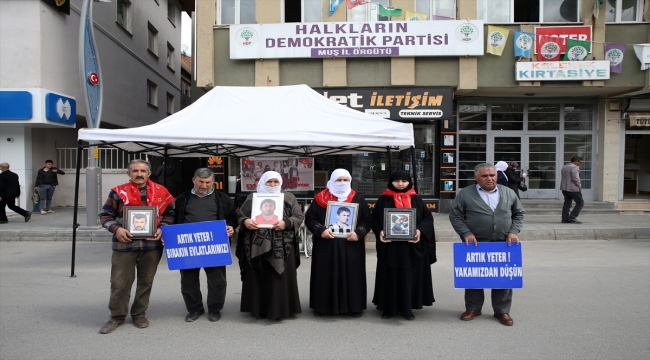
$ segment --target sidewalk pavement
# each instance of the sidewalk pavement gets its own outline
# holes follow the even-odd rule
[[[615,239],[650,239],[650,214],[627,215],[623,214],[582,214],[579,219],[583,224],[569,224],[561,223],[559,215],[526,215],[524,228],[519,237],[522,241],[535,240],[569,240],[596,239],[600,240]],[[0,224],[0,241],[72,241],[72,229],[73,207],[54,208],[55,213],[44,215],[34,213],[30,222],[25,223],[23,217],[16,214],[9,215],[9,222],[5,224]],[[434,214],[434,223],[437,242],[454,242],[460,240],[459,236],[455,233],[448,219],[448,214]],[[77,241],[89,242],[110,241],[112,234],[100,227],[94,230],[77,230]],[[85,208],[79,208],[78,223],[84,226],[86,221]],[[367,239],[368,249],[374,249],[374,236],[369,235]]]

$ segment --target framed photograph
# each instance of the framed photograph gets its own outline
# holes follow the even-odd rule
[[[358,211],[358,204],[354,203],[338,202],[328,202],[328,207],[327,205],[325,223],[332,232],[335,237],[340,238],[346,238],[356,227]]]
[[[123,216],[122,227],[128,230],[133,236],[133,238],[137,239],[154,237],[157,229],[157,214],[158,208],[154,206],[123,206]]]
[[[416,231],[416,209],[408,208],[384,208],[384,239],[394,241],[409,241],[415,239]]]
[[[441,161],[445,164],[455,164],[455,152],[443,152],[443,161]]]
[[[443,191],[454,191],[455,189],[455,181],[453,180],[445,180],[443,183]]]
[[[443,135],[443,146],[447,146],[451,147],[455,146],[455,137],[452,133],[451,135]]]
[[[257,224],[259,228],[272,228],[274,224],[278,223],[283,217],[284,193],[254,193],[252,202],[251,217]]]

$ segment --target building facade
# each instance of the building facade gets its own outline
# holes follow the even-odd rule
[[[348,8],[346,0],[330,15],[331,0],[198,0],[195,19],[196,45],[194,52],[197,85],[206,88],[217,86],[275,86],[305,84],[341,104],[393,120],[414,123],[415,152],[352,155],[317,158],[315,171],[330,171],[343,166],[353,173],[353,188],[371,198],[382,193],[391,168],[414,170],[420,193],[444,209],[459,189],[470,184],[474,166],[480,162],[517,161],[529,178],[523,198],[560,199],[560,169],[573,155],[582,156],[583,194],[586,200],[622,201],[632,179],[640,184],[650,172],[647,156],[649,129],[629,123],[649,112],[642,100],[649,97],[650,77],[635,54],[633,45],[650,43],[650,0],[609,0],[599,7],[595,0],[380,0]],[[516,31],[564,36],[591,41],[591,51],[584,61],[569,63],[552,62],[533,52],[531,59],[515,57],[513,44]],[[486,54],[489,25],[497,26],[509,33],[501,56]],[[609,61],[605,66],[605,43],[625,44],[621,73],[610,72]],[[580,76],[585,65],[593,76],[573,79],[573,71],[548,70],[556,66],[574,66]],[[237,161],[230,161],[230,176],[239,173]],[[629,104],[641,104],[636,113],[628,112]]]
[[[0,160],[10,162],[12,170],[19,174],[24,191],[31,188],[38,170],[43,166],[46,159],[55,160],[55,166],[62,167],[70,163],[61,149],[76,148],[77,130],[87,126],[85,106],[81,92],[79,74],[79,31],[82,0],[2,0],[0,4],[0,89],[1,110],[0,115]],[[99,80],[103,86],[103,108],[100,127],[107,128],[135,127],[154,123],[180,109],[181,87],[181,11],[192,12],[195,2],[186,0],[115,0],[111,2],[94,2],[93,9],[96,49],[101,65],[101,76]],[[55,206],[70,205],[73,194],[68,191],[56,191],[53,201]],[[30,196],[22,196],[20,205],[24,207]]]

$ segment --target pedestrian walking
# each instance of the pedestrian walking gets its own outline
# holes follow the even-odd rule
[[[570,163],[563,166],[561,170],[561,181],[560,188],[562,191],[564,198],[564,203],[562,211],[562,223],[569,223],[582,224],[577,219],[584,205],[584,201],[582,196],[581,189],[580,171],[579,168],[583,159],[578,156],[573,156]],[[571,208],[573,202],[576,202],[572,211]]]
[[[3,161],[0,165],[0,224],[8,223],[8,220],[5,209],[6,207],[24,217],[26,223],[31,219],[32,212],[23,209],[16,205],[16,199],[20,197],[20,191],[19,176],[11,171],[9,163]]]
[[[179,224],[218,220],[226,220],[226,230],[229,237],[233,235],[237,222],[235,207],[233,202],[227,194],[215,190],[214,181],[214,172],[207,168],[200,168],[195,171],[192,181],[195,187],[180,194],[175,203],[175,223]],[[221,319],[221,312],[225,301],[227,285],[225,266],[203,267],[206,276],[208,293],[207,300],[209,321],[215,322]],[[200,268],[180,270],[181,280],[181,291],[188,313],[185,318],[185,322],[193,322],[205,313],[200,286]]]
[[[154,279],[163,251],[160,226],[171,225],[174,221],[173,197],[163,186],[150,180],[151,170],[149,162],[141,159],[136,159],[129,162],[128,169],[129,182],[115,187],[111,190],[99,216],[103,227],[112,233],[111,286],[109,305],[111,316],[110,320],[100,329],[100,333],[105,334],[111,333],[124,322],[129,312],[129,305],[131,289],[137,273],[136,293],[130,312],[134,325],[139,328],[145,328],[149,326],[149,320],[145,318]],[[154,206],[158,208],[155,218],[151,221],[157,221],[157,229],[153,238],[134,239],[130,231],[122,226],[124,205],[133,206]]]
[[[526,175],[525,173],[520,176],[517,174],[518,164],[516,161],[511,161],[508,167],[505,171],[505,175],[507,176],[507,186],[514,191],[519,198],[519,190],[521,183],[525,181]]]
[[[511,189],[505,186],[497,184],[497,173],[494,165],[483,163],[476,166],[474,170],[474,178],[478,184],[468,187],[457,193],[450,210],[449,219],[455,231],[467,245],[471,243],[475,245],[479,242],[506,241],[510,247],[512,242],[518,245],[519,241],[518,235],[523,226],[525,211],[519,199]],[[514,322],[510,315],[512,299],[512,289],[492,289],[491,296],[494,315],[503,325],[512,326]],[[465,304],[466,310],[459,318],[464,321],[469,321],[480,315],[484,301],[484,289],[465,289]]]
[[[65,172],[53,166],[53,160],[45,160],[45,167],[38,171],[36,180],[34,190],[39,192],[40,200],[40,213],[44,215],[55,212],[51,208],[52,199],[56,186],[58,186],[58,175],[65,175]]]

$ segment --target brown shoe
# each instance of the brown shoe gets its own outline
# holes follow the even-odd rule
[[[135,326],[139,328],[145,328],[149,326],[149,322],[147,318],[144,316],[140,316],[132,319]]]
[[[480,316],[481,315],[481,311],[480,310],[476,311],[472,310],[467,310],[461,315],[460,319],[464,321],[468,321],[473,320],[476,316]]]
[[[116,328],[122,324],[122,322],[118,322],[112,319],[111,319],[100,329],[100,333],[103,334],[107,334],[113,332]]]
[[[509,314],[505,313],[494,313],[494,317],[498,319],[501,324],[508,326],[512,326],[514,323],[513,319],[511,318]]]

